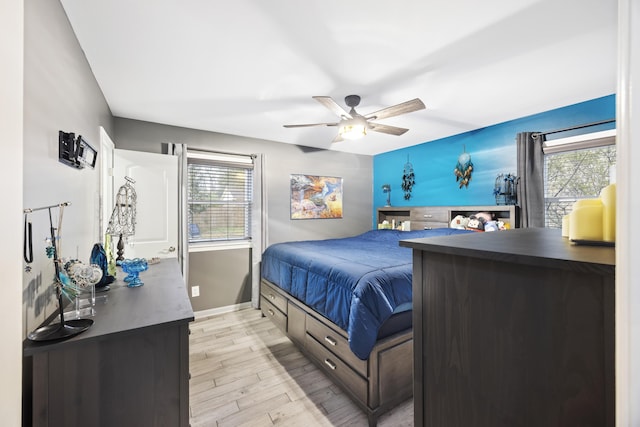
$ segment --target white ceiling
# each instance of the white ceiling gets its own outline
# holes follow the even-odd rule
[[[448,1],[404,0],[397,1],[332,0],[60,0],[114,116],[361,154],[378,154],[610,94],[616,92],[617,0],[468,0]],[[333,143],[336,127],[284,128],[284,124],[335,122],[338,118],[311,96],[328,95],[345,108],[344,96],[355,93],[363,97],[357,112],[365,114],[418,97],[428,108],[379,122],[411,129],[401,137],[371,132],[362,140]]]

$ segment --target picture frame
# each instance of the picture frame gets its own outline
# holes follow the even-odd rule
[[[290,217],[292,220],[307,219],[334,219],[343,217],[343,181],[341,177],[322,176],[302,174],[290,174]]]

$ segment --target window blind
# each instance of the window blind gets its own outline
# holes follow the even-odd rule
[[[613,134],[608,131],[557,140],[544,149],[544,187],[545,209],[545,226],[552,228],[562,228],[562,218],[570,213],[576,200],[598,197],[601,190],[615,180],[616,149],[614,129]]]
[[[223,242],[233,240],[249,240],[251,235],[250,222],[253,193],[253,162],[251,157],[214,153],[188,153],[187,159],[188,189],[188,215],[189,243],[210,242]]]

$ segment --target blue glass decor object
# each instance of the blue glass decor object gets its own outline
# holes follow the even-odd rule
[[[144,284],[139,277],[139,273],[148,269],[148,263],[146,259],[142,258],[137,258],[133,259],[127,259],[123,260],[120,264],[123,271],[128,274],[123,280],[128,282],[128,287],[138,287],[144,285]]]
[[[93,247],[90,258],[90,264],[94,264],[99,266],[103,273],[101,280],[94,286],[99,289],[104,288],[115,280],[114,276],[109,274],[108,258],[105,249],[101,243],[96,243]]]

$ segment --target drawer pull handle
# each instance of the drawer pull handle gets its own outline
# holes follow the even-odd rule
[[[434,216],[431,214],[424,214],[424,217],[427,218],[431,218]]]
[[[276,299],[274,295],[273,294],[269,294],[268,296],[271,300],[275,300]]]
[[[325,338],[324,338],[326,342],[333,346],[336,346],[337,342],[337,341],[329,336],[325,336]]]
[[[274,316],[275,313],[274,312],[272,309],[268,309],[268,312],[270,316]]]
[[[424,229],[425,230],[431,230],[432,228],[433,227],[429,227],[425,226]]]
[[[324,362],[331,370],[335,370],[336,369],[336,365],[330,360],[329,359],[325,359]]]

